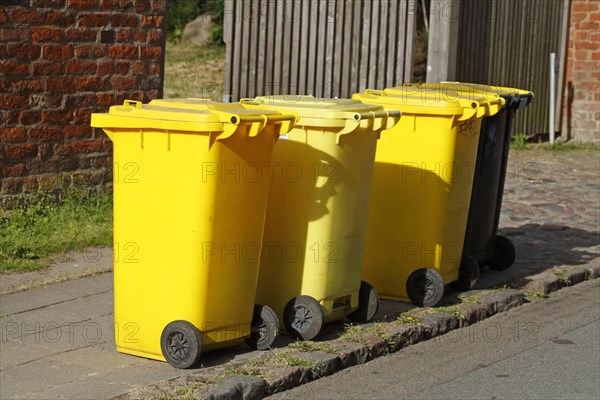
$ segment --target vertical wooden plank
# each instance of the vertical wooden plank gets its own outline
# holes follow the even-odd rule
[[[496,39],[498,34],[497,22],[500,17],[500,13],[498,10],[498,5],[496,0],[492,0],[491,6],[491,10],[490,30],[491,34],[490,36],[488,50],[487,65],[482,66],[486,69],[485,77],[484,81],[493,74],[493,64],[495,61],[495,56],[497,49]]]
[[[307,72],[307,87],[306,94],[317,95],[316,90],[316,74],[317,48],[319,47],[318,40],[319,36],[316,27],[319,21],[318,2],[313,0],[308,0],[310,7],[309,13],[310,15],[310,34],[307,61],[308,59]]]
[[[259,49],[258,41],[259,15],[258,7],[259,7],[260,0],[251,0],[250,5],[248,20],[250,35],[248,46],[248,60],[247,69],[248,67],[247,97],[255,97],[257,92],[256,88],[257,82],[257,67],[259,55],[258,53]]]
[[[317,40],[315,66],[315,97],[324,97],[324,68],[327,49],[327,38],[326,33],[328,25],[327,20],[328,19],[327,12],[327,6],[328,0],[322,0],[317,2],[317,16],[316,25],[314,28],[317,33]]]
[[[254,61],[255,69],[254,80],[255,84],[253,96],[257,96],[265,92],[265,49],[267,42],[267,22],[265,16],[265,0],[258,0],[258,4],[256,25],[258,30],[258,37],[256,42],[254,45],[256,48],[254,52],[256,56]]]
[[[537,13],[534,24],[532,26],[534,34],[532,42],[534,45],[533,59],[536,61],[526,73],[527,81],[536,81],[532,77],[539,76],[545,76],[542,71],[548,70],[548,56],[544,57],[544,49],[542,45],[541,35],[543,34],[541,13]],[[534,131],[528,133],[534,133],[536,132],[539,119],[545,118],[545,114],[537,107],[532,107],[525,116],[527,122],[530,116],[534,117],[528,128],[534,129]],[[535,82],[536,104],[540,101],[546,104],[546,85],[539,85]],[[531,7],[528,0],[523,5]]]
[[[274,25],[275,29],[273,33],[275,41],[274,52],[273,84],[273,94],[277,95],[283,93],[282,63],[283,53],[283,44],[284,42],[283,37],[284,9],[284,5],[281,1],[277,1],[272,3],[275,9],[275,18]]]
[[[481,54],[486,65],[488,65],[492,62],[490,54],[490,44],[493,38],[494,33],[491,26],[495,16],[489,7],[489,3],[483,2],[481,5],[481,31],[485,32],[483,39],[479,42],[482,51],[478,54]],[[471,62],[473,70],[477,72],[477,83],[481,83],[485,84],[490,82],[487,79],[487,68],[476,68],[475,62]],[[472,18],[478,18],[478,14],[474,14]],[[475,61],[476,59],[471,60]]]
[[[525,72],[525,82],[532,82],[536,95],[536,103],[545,102],[546,84],[539,86],[532,77],[537,75],[544,76],[543,71],[546,71],[548,67],[548,57],[543,57],[543,50],[540,45],[543,40],[540,29],[542,19],[539,13],[535,16],[534,23],[530,23],[531,29],[533,36],[530,38],[531,42],[533,61],[530,68]],[[524,115],[524,121],[528,124],[526,134],[534,133],[537,128],[537,121],[544,116],[537,107],[528,107],[527,111]],[[528,0],[526,0],[525,6],[531,7]],[[527,15],[526,11],[524,14]]]
[[[308,46],[311,34],[310,15],[310,3],[307,1],[301,1],[301,14],[300,29],[301,33],[299,47],[300,54],[299,61],[299,73],[298,94],[303,94],[308,93],[307,77],[308,71]]]
[[[324,73],[322,87],[323,85],[323,97],[329,98],[333,97],[333,86],[339,86],[339,75],[334,75],[334,56],[336,53],[341,54],[343,49],[336,47],[335,35],[336,31],[337,19],[340,15],[338,14],[336,0],[328,0],[325,2],[327,7],[325,19],[326,21],[326,34],[324,54],[324,64],[323,69]]]
[[[224,39],[226,46],[226,54],[224,84],[222,101],[227,102],[232,101],[233,79],[234,48],[235,34],[234,36],[235,19],[234,21],[235,3],[232,1],[228,1],[223,5],[225,6],[224,13]]]
[[[292,10],[291,5],[293,5],[293,0],[282,0],[283,9],[282,18],[283,18],[282,25],[283,29],[282,46],[282,56],[279,61],[281,64],[281,94],[290,94],[291,61],[292,47],[294,44],[292,40],[292,24],[291,26]]]
[[[350,39],[353,37],[351,33],[348,37],[345,33],[350,25],[346,18],[346,4],[345,0],[338,0],[334,2],[335,4],[335,16],[333,24],[334,28],[333,33],[333,43],[332,60],[329,97],[340,97],[348,83],[344,79],[344,72],[343,74],[344,65],[350,62],[348,58],[350,53],[348,46],[351,46]]]
[[[372,9],[370,22],[371,26],[369,53],[368,76],[368,86],[370,87],[379,89],[377,82],[377,59],[379,44],[379,22],[381,2],[380,0],[372,0]]]
[[[387,47],[385,63],[385,74],[383,86],[387,87],[396,85],[395,72],[396,50],[398,45],[397,36],[398,32],[401,28],[398,24],[398,1],[393,1],[388,3],[387,7],[389,7],[387,22],[388,26],[388,32]]]
[[[351,97],[353,84],[352,79],[352,70],[357,56],[356,49],[357,47],[354,41],[355,34],[354,29],[354,5],[352,1],[347,0],[343,0],[344,4],[344,16],[342,34],[344,51],[345,57],[340,61],[341,69],[341,84],[338,97],[343,98]]]
[[[371,30],[370,24],[373,7],[372,2],[368,0],[365,0],[362,4],[362,30],[361,53],[361,57],[359,69],[359,73],[360,91],[362,92],[367,88],[370,65],[369,66],[370,58]]]
[[[266,0],[265,7],[266,5],[266,37],[265,46],[266,54],[264,72],[265,79],[264,90],[264,95],[274,95],[274,70],[275,42],[274,38],[275,32],[275,3],[270,0]]]
[[[351,21],[352,31],[351,38],[352,36],[352,54],[350,72],[350,87],[347,93],[341,94],[345,97],[350,97],[351,94],[364,90],[361,85],[360,68],[363,54],[361,50],[363,41],[366,40],[363,34],[363,26],[364,22],[363,15],[363,4],[364,0],[356,0],[351,3],[352,13]]]
[[[235,9],[235,17],[234,36],[235,34],[233,65],[234,73],[233,80],[234,96],[232,100],[236,101],[241,97],[242,65],[241,60],[243,49],[242,34],[243,18],[244,20],[243,9],[245,0],[239,0],[235,2],[236,11]]]
[[[301,39],[300,34],[302,7],[300,0],[293,0],[290,5],[291,9],[288,23],[291,24],[292,30],[291,43],[292,45],[290,66],[291,70],[290,75],[289,94],[299,94],[298,88],[299,86],[300,56]]]
[[[248,97],[249,73],[248,62],[249,64],[250,40],[250,24],[251,6],[252,0],[245,0],[242,2],[241,27],[241,56],[238,61],[240,70],[240,78],[239,80],[240,90],[239,97]]]
[[[404,81],[410,82],[412,77],[406,79],[405,74],[405,55],[406,51],[408,18],[409,18],[410,8],[409,0],[400,0],[398,6],[398,34],[396,42],[395,59],[395,69],[394,73],[395,77],[395,81],[394,85],[400,85]],[[412,36],[409,40],[413,40]]]
[[[414,43],[416,32],[416,16],[415,7],[417,7],[416,0],[409,0],[408,7],[406,27],[406,32],[404,41],[405,45],[404,59],[403,74],[403,80],[409,82],[412,77],[412,70],[414,55]]]
[[[388,2],[383,1],[380,2],[378,11],[379,17],[379,34],[377,50],[375,55],[376,77],[377,87],[383,89],[385,86],[386,70],[387,48],[389,32],[388,19]]]

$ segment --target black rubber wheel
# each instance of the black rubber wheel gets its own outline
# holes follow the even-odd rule
[[[415,271],[408,277],[406,284],[406,288],[408,296],[413,304],[422,307],[430,307],[434,306],[442,299],[444,292],[444,284],[441,276],[435,270],[424,268]]]
[[[185,369],[193,367],[199,361],[201,354],[201,337],[199,331],[192,324],[187,321],[182,320],[178,320],[170,323],[165,327],[162,333],[160,342],[163,355],[167,362],[175,368]]]
[[[265,350],[270,348],[277,337],[280,327],[278,318],[275,312],[269,307],[265,305],[258,304],[254,306],[253,318],[251,325],[251,334],[245,341],[248,346],[256,350]]]
[[[361,280],[361,284],[359,292],[359,303],[357,309],[347,316],[348,319],[354,322],[362,323],[369,322],[376,315],[379,308],[379,297],[377,292],[374,287],[367,282]]]
[[[513,265],[516,255],[516,250],[511,240],[506,237],[507,236],[499,235],[496,237],[495,250],[495,257],[490,260],[488,260],[487,264],[490,268],[494,270],[501,271],[506,269]]]
[[[460,265],[459,270],[459,276],[457,281],[451,283],[450,285],[454,290],[464,291],[472,289],[475,285],[480,275],[480,268],[477,261],[472,257],[466,254],[463,254]]]
[[[286,304],[283,315],[284,323],[285,327],[289,334],[298,339],[305,340],[310,340],[317,336],[324,324],[324,314],[321,306],[313,297],[302,295],[294,298]]]

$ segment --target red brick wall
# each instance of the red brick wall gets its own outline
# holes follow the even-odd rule
[[[587,141],[600,141],[600,0],[571,0],[571,7],[565,94],[565,105],[563,109],[563,117],[562,135],[572,139]]]
[[[68,183],[90,186],[111,185],[111,143],[103,132],[89,128],[90,113],[106,111],[109,105],[122,104],[124,99],[148,100],[162,96],[165,0],[1,0],[0,12],[0,196],[5,197],[24,192],[59,188]]]

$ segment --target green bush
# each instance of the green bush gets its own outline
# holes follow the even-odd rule
[[[224,28],[224,0],[212,0],[207,3],[207,11],[211,13],[213,26],[212,26],[210,39],[212,43],[220,45],[224,44],[223,32]]]
[[[167,21],[166,25],[167,33],[167,39],[171,41],[179,42],[186,24],[196,18],[200,14],[200,9],[198,0],[168,0],[167,5]]]

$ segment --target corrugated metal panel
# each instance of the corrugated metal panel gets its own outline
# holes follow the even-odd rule
[[[311,94],[324,97],[350,97],[353,93],[367,89],[398,85],[411,76],[416,0],[226,0],[224,37],[226,42],[225,101],[236,101],[244,97],[275,94]]]
[[[554,51],[560,59],[561,41],[560,33],[565,9],[563,0],[462,0],[460,7],[460,27],[459,31],[457,73],[456,79],[460,81],[515,87],[532,90],[535,94],[535,101],[524,111],[517,114],[514,133],[536,134],[548,132],[549,70],[549,54]]]

